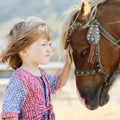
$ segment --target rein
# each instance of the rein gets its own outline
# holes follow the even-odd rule
[[[95,63],[95,69],[87,70],[82,70],[76,69],[75,71],[75,75],[78,76],[82,76],[91,75],[100,74],[105,80],[105,85],[108,85],[112,83],[116,76],[116,75],[120,74],[120,67],[119,67],[114,71],[112,75],[109,75],[104,69],[101,62],[100,55],[99,40],[100,42],[100,34],[104,36],[106,39],[117,47],[120,48],[120,45],[116,39],[109,33],[105,30],[97,19],[92,20],[88,26],[89,30],[88,28],[87,36],[87,40],[91,47],[89,56],[88,57],[88,61],[92,63]],[[66,42],[66,45],[70,43],[71,39],[71,37],[74,32],[77,28],[82,28],[82,23],[76,21],[76,22],[73,23],[71,28],[69,29],[68,34],[68,38]]]

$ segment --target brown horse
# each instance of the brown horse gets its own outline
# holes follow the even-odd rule
[[[75,66],[76,84],[80,98],[82,98],[82,101],[87,108],[91,110],[97,109],[100,106],[102,106],[106,104],[109,100],[109,95],[108,93],[110,89],[113,84],[113,82],[119,74],[120,72],[119,64],[120,58],[120,42],[119,44],[120,38],[120,0],[89,0],[88,4],[84,2],[83,1],[82,7],[76,6],[69,10],[66,15],[63,24],[63,26],[61,34],[61,46],[65,46],[65,49],[68,44],[70,44],[72,49],[72,54]]]

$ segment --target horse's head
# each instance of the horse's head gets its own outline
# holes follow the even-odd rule
[[[107,30],[111,32],[113,26],[107,25],[104,24],[106,18],[105,18],[101,20],[99,16],[97,16],[97,21],[94,17],[95,11],[90,10],[90,5],[85,2],[83,4],[81,9],[77,8],[77,7],[67,16],[65,21],[63,25],[65,31],[65,27],[66,29],[65,33],[64,31],[61,38],[63,39],[65,44],[65,49],[68,44],[70,44],[73,52],[72,53],[73,58],[75,66],[76,84],[80,98],[86,107],[91,110],[98,108],[98,106],[102,106],[108,102],[109,100],[109,94],[108,94],[110,87],[111,86],[116,75],[119,70],[118,65],[119,67],[119,43],[115,40],[120,38],[116,35],[118,34],[111,34],[115,36],[108,35],[108,33],[104,28],[106,27]],[[99,12],[100,16],[102,13],[102,18],[105,17],[104,12],[103,13]],[[109,13],[108,18],[111,16],[112,18],[112,13]],[[112,41],[106,39],[113,39]],[[68,17],[70,19],[67,21]],[[104,26],[101,26],[101,22],[102,24]],[[98,20],[99,18],[100,22]],[[96,8],[91,8],[94,9]],[[93,13],[92,15],[90,14]]]

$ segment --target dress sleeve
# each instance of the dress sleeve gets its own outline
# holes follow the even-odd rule
[[[58,76],[54,76],[47,73],[46,74],[46,75],[48,79],[50,85],[51,93],[55,94],[58,89],[59,89],[61,84],[61,80]]]
[[[15,78],[11,78],[9,83],[6,89],[6,91],[4,97],[2,108],[2,113],[0,114],[0,118],[14,117],[18,118],[18,114],[20,113],[22,106],[25,100],[26,94],[26,90],[23,85],[21,81],[19,79]]]

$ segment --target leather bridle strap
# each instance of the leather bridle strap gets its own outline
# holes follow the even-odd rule
[[[98,26],[99,24],[99,29],[101,34],[108,40],[110,41],[108,42],[110,42],[119,48],[120,48],[120,45],[116,39],[109,33],[105,30],[97,19],[94,20],[94,21]]]
[[[112,84],[112,83],[120,74],[120,67],[118,67],[115,71],[109,78],[104,81],[105,82],[105,86]]]
[[[90,71],[86,70],[77,70],[79,69],[75,70],[75,75],[78,76],[93,75],[98,74],[96,73],[100,73],[102,76],[103,78],[104,76],[105,81],[105,85],[107,85],[111,84],[114,79],[115,79],[116,75],[120,74],[120,67],[117,68],[111,76],[105,72],[102,66],[100,59],[100,58],[99,43],[96,44],[98,48],[96,49],[98,49],[97,56],[96,56],[98,59],[98,63],[97,67],[99,65],[100,72],[98,69],[98,71],[94,70],[88,70]],[[105,30],[97,19],[94,19],[89,25],[88,27],[94,24],[98,25],[99,29],[99,32],[110,42],[117,47],[120,48],[120,45],[118,41],[109,33]],[[83,25],[78,25],[78,27],[80,27]],[[90,41],[88,40],[88,42],[92,42]],[[78,24],[77,22],[76,24]]]

